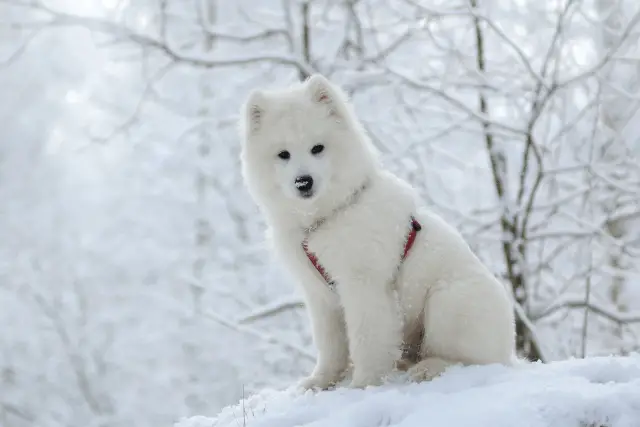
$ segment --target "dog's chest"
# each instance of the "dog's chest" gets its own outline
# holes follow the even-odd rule
[[[338,225],[330,224],[308,234],[305,239],[309,252],[317,257],[321,264],[331,268],[335,272],[336,269],[341,270],[341,266],[356,265],[366,260],[368,256],[366,249],[370,242],[371,236],[356,227],[352,228]]]
[[[416,222],[407,217],[402,220],[387,223],[380,221],[372,221],[368,223],[344,223],[328,224],[308,234],[303,244],[303,248],[313,266],[330,287],[347,283],[352,280],[375,282],[391,280],[410,246],[407,247],[408,237],[415,239],[420,226]]]
[[[306,247],[307,255],[314,267],[323,277],[326,282],[332,282],[332,286],[337,282],[348,282],[358,270],[374,261],[371,253],[368,249],[371,245],[371,234],[364,232],[358,227],[348,227],[341,224],[326,224],[325,226],[309,234],[303,243]]]

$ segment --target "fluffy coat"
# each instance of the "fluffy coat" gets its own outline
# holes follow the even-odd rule
[[[399,364],[409,364],[411,376],[417,380],[434,378],[452,364],[510,364],[514,362],[514,326],[513,309],[507,290],[476,257],[458,232],[435,214],[417,205],[415,192],[409,185],[382,168],[370,141],[342,91],[319,74],[286,89],[272,91],[258,90],[250,95],[243,112],[242,168],[247,187],[266,217],[274,249],[301,286],[311,321],[314,342],[318,351],[316,367],[299,385],[305,388],[328,388],[341,379],[351,360],[354,367],[350,387],[377,385]],[[400,261],[412,216],[416,217],[423,227],[405,261]],[[301,245],[304,240],[337,285],[332,290],[308,259]]]

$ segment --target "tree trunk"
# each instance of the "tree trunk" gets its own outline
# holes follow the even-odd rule
[[[301,53],[303,58],[306,63],[311,63],[311,41],[310,26],[309,22],[310,18],[311,0],[309,0],[302,3],[301,10],[302,23],[301,34]],[[299,78],[301,82],[305,80],[310,76],[304,70],[299,70]]]
[[[500,217],[500,225],[502,237],[502,250],[508,279],[511,285],[516,302],[525,309],[527,301],[527,292],[526,279],[523,275],[526,257],[526,252],[517,223],[510,207],[509,195],[507,191],[507,165],[505,152],[497,145],[489,123],[490,109],[485,94],[479,88],[478,99],[480,114],[484,119],[482,123],[483,135],[490,162],[495,190],[502,210]],[[520,316],[516,314],[516,351],[530,360],[542,360],[541,353],[525,321]],[[486,70],[486,57],[483,34],[479,19],[474,15],[473,19],[476,43],[476,66],[480,75],[484,75]],[[477,10],[478,0],[469,0],[473,11]]]

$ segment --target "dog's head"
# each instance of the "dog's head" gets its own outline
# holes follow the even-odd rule
[[[305,82],[290,88],[278,91],[256,91],[251,94],[245,106],[244,121],[244,138],[242,154],[243,172],[250,191],[259,203],[266,205],[275,204],[308,212],[324,203],[338,203],[344,192],[348,193],[361,184],[363,177],[371,163],[372,154],[363,132],[351,110],[342,91],[320,75],[314,75]]]

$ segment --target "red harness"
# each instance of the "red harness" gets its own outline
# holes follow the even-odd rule
[[[331,279],[329,275],[319,261],[316,255],[308,250],[308,240],[306,237],[302,243],[302,247],[305,253],[312,264],[324,279],[329,286],[332,288],[336,285]],[[422,227],[415,217],[411,216],[410,226],[411,226],[408,236],[407,236],[403,252],[401,259],[401,263],[405,260],[414,243],[418,233],[422,228]]]

